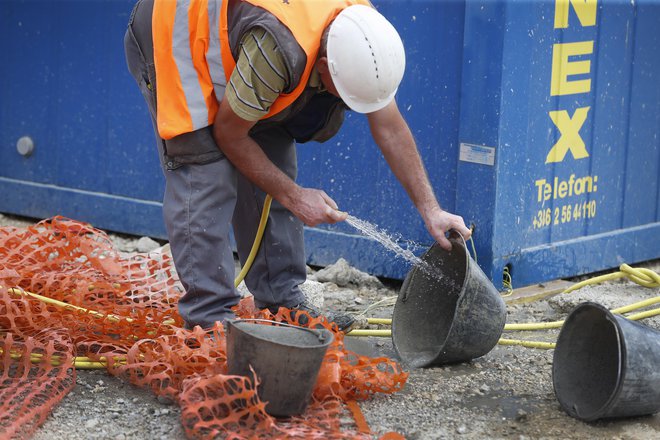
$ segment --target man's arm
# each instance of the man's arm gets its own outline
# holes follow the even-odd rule
[[[231,76],[214,121],[214,137],[219,147],[238,170],[248,179],[279,202],[307,225],[312,226],[321,223],[334,223],[345,219],[347,214],[338,212],[336,203],[323,191],[301,187],[297,184],[271,162],[256,142],[249,136],[248,132],[260,118],[267,114],[270,106],[286,87],[287,75],[284,60],[278,50],[274,38],[263,29],[255,27],[242,38],[237,66]]]
[[[347,214],[337,211],[337,204],[323,191],[299,186],[271,162],[260,147],[247,133],[256,122],[243,120],[233,111],[226,98],[223,98],[214,122],[214,137],[219,147],[236,168],[249,180],[264,191],[269,194],[308,226],[312,226],[322,223],[334,223],[345,220]]]
[[[442,210],[435,196],[422,162],[410,129],[400,113],[394,100],[389,105],[378,111],[367,115],[372,135],[388,164],[406,191],[422,217],[429,232],[433,237],[444,249],[451,250],[451,245],[444,234],[450,229],[454,229],[467,239],[472,235],[461,217]]]

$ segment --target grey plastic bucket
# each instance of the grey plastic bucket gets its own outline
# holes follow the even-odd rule
[[[553,358],[553,383],[555,394],[563,409],[571,416],[586,421],[592,421],[603,418],[647,415],[660,411],[660,332],[641,324],[613,314],[604,307],[596,303],[586,302],[576,307],[567,318],[559,334]]]
[[[258,394],[262,401],[267,402],[266,412],[273,416],[284,417],[301,414],[308,405],[322,362],[328,347],[334,339],[333,333],[325,329],[310,329],[261,319],[226,320],[227,336],[227,361],[229,374],[252,377],[251,366],[259,379]]]
[[[436,243],[421,257],[427,266],[416,265],[407,275],[398,296],[393,313],[392,336],[394,346],[401,359],[412,367],[423,367],[468,361],[488,353],[497,343],[502,333],[506,318],[506,308],[500,294],[469,254],[462,237],[455,232],[449,237],[453,247],[449,253]]]

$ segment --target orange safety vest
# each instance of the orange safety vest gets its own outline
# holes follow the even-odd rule
[[[160,136],[167,139],[211,125],[219,108],[218,96],[224,93],[224,88],[236,66],[236,61],[232,56],[228,34],[228,0],[155,0],[152,19],[157,92],[157,123]],[[307,56],[304,72],[299,82],[291,92],[282,94],[274,102],[264,119],[277,114],[295,101],[304,90],[315,63],[324,29],[346,7],[356,4],[370,5],[368,0],[241,0],[264,9],[286,26]]]

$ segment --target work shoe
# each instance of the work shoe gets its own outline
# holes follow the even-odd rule
[[[296,319],[296,311],[302,311],[308,313],[313,318],[317,318],[323,316],[327,319],[327,321],[336,325],[341,332],[346,333],[349,331],[355,322],[355,318],[349,314],[338,312],[332,312],[324,313],[307,300],[295,306],[289,307],[292,313],[290,318]],[[305,325],[307,322],[306,316],[302,315],[297,320],[300,324]],[[268,309],[275,314],[278,310],[273,311],[273,307]]]

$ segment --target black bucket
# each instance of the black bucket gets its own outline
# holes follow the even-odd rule
[[[334,339],[333,333],[325,329],[310,329],[266,320],[248,319],[226,321],[227,337],[227,362],[229,374],[252,377],[251,366],[259,379],[258,394],[261,400],[267,403],[265,412],[278,417],[286,417],[301,414],[308,405],[321,365],[328,347]]]
[[[592,421],[603,418],[647,415],[660,411],[660,332],[641,324],[613,314],[604,307],[596,303],[586,302],[576,307],[567,318],[559,334],[553,358],[553,383],[556,396],[564,410],[571,416],[586,421]]]
[[[406,276],[394,308],[392,324],[392,336],[394,347],[403,361],[413,367],[423,367],[468,361],[488,353],[497,343],[502,333],[506,318],[506,307],[498,291],[471,257],[461,236],[453,232],[450,237],[453,249],[448,252],[435,243],[421,258],[427,265],[417,265]]]

